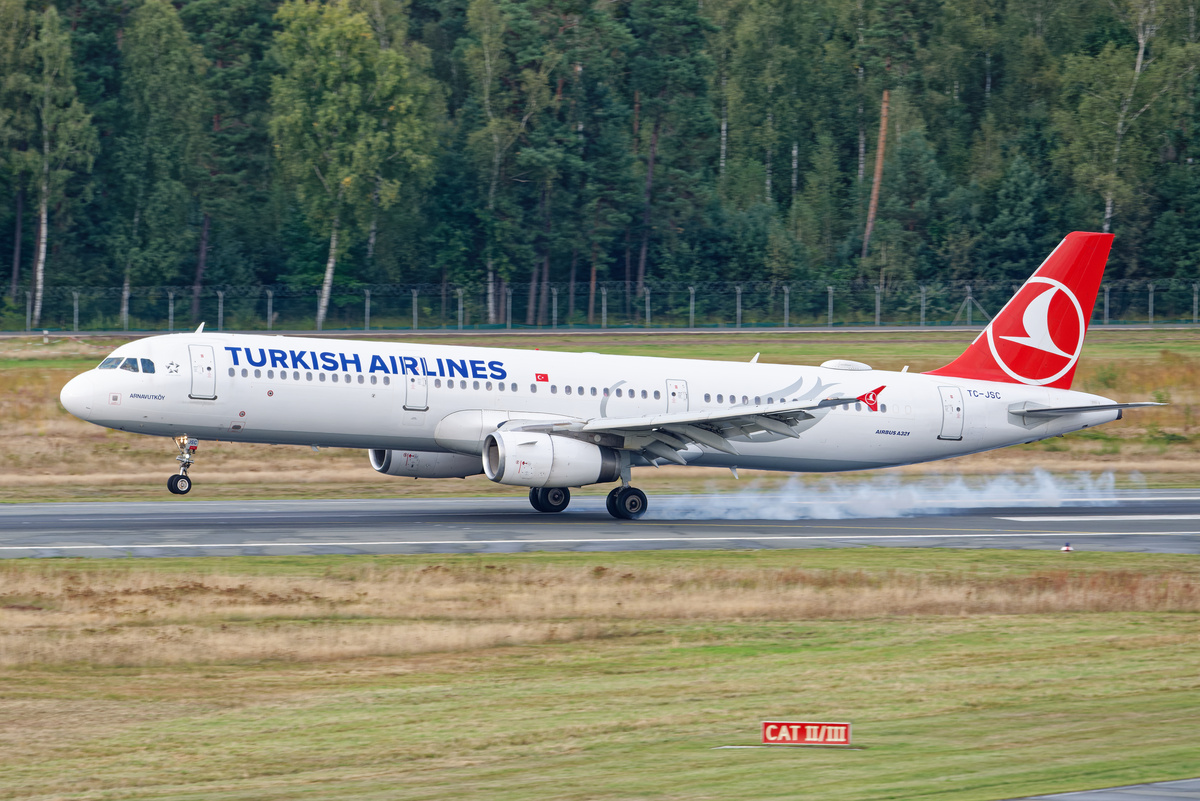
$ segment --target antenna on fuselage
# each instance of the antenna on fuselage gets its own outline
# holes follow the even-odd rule
[[[205,323],[201,322],[199,326],[194,333],[198,334],[202,333],[204,328]]]

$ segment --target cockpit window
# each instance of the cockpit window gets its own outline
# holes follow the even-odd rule
[[[130,357],[125,359],[121,365],[121,369],[133,372],[139,372],[138,359]]]
[[[122,360],[122,357],[108,357],[101,362],[97,369],[114,369],[118,367]]]
[[[141,369],[143,373],[148,373],[153,374],[155,371],[154,363],[149,359],[142,358],[140,361],[141,365]]]

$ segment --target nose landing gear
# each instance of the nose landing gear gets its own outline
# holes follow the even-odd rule
[[[174,439],[175,443],[179,449],[180,453],[176,460],[180,465],[179,473],[169,477],[167,484],[169,491],[174,494],[187,494],[191,488],[191,482],[187,472],[195,463],[195,453],[198,447],[198,439],[182,435]]]

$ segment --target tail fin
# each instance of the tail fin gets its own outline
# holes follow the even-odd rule
[[[1070,387],[1087,330],[1113,238],[1111,234],[1073,232],[1069,233],[962,355],[946,366],[929,372],[935,375],[1053,387],[1066,389]]]

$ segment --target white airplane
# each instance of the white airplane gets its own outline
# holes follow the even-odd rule
[[[124,431],[174,438],[180,470],[167,481],[171,493],[187,494],[200,439],[367,449],[372,468],[387,475],[432,478],[464,477],[482,473],[496,483],[529,488],[530,503],[541,513],[566,509],[572,487],[621,481],[608,495],[607,508],[614,517],[634,520],[647,510],[646,495],[631,485],[631,467],[667,463],[805,472],[864,470],[935,460],[1043,439],[1119,419],[1126,408],[1159,404],[1120,402],[1070,389],[1113,236],[1075,231],[1069,234],[963,354],[946,366],[923,374],[874,370],[858,361],[834,360],[815,367],[750,363],[203,332],[154,336],[120,346],[96,368],[74,378],[61,391],[62,406],[82,420]]]

